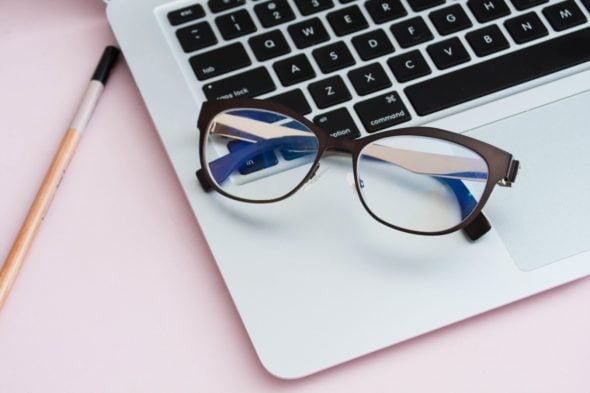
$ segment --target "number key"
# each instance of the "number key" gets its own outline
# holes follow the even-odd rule
[[[228,40],[242,36],[250,33],[256,31],[256,28],[250,16],[246,10],[241,10],[220,16],[215,19],[217,25],[224,39]]]
[[[258,4],[253,8],[261,23],[265,27],[271,27],[294,19],[295,15],[286,0],[275,0],[259,4]]]
[[[334,7],[333,0],[295,0],[295,2],[300,11],[304,15],[308,15],[328,9]]]

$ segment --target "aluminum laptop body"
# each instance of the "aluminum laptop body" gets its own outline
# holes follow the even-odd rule
[[[204,1],[112,0],[107,7],[108,18],[163,143],[262,365],[274,376],[290,379],[300,378],[590,274],[590,210],[589,206],[590,140],[587,111],[590,100],[590,65],[588,61],[426,116],[412,115],[412,120],[399,126],[430,125],[480,138],[510,152],[522,162],[519,177],[512,189],[496,189],[484,210],[494,228],[480,240],[471,243],[461,232],[439,237],[416,236],[394,231],[373,220],[363,209],[346,178],[352,170],[349,161],[329,163],[320,179],[285,201],[274,204],[253,205],[229,200],[213,193],[205,193],[194,176],[198,165],[198,133],[196,122],[200,106],[206,98],[175,35],[176,28],[170,25],[169,12],[200,3],[208,14],[202,18],[215,28],[215,18]],[[263,98],[289,90],[274,77],[277,89]],[[187,310],[187,318],[207,318],[194,310]],[[248,1],[244,8],[250,11],[259,2]],[[235,40],[249,49],[246,36]],[[402,91],[394,77],[390,89]],[[549,28],[549,37],[560,35]],[[310,117],[322,112],[315,107]],[[343,104],[354,113],[351,102]],[[333,10],[349,5],[337,3]],[[306,83],[299,84],[307,96]],[[587,17],[587,10],[577,3]],[[521,48],[515,44],[508,51]],[[219,312],[234,312],[231,308]]]

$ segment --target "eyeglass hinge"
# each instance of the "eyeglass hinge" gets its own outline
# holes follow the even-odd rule
[[[512,160],[509,166],[506,177],[500,180],[498,183],[501,186],[507,187],[511,187],[515,180],[520,166],[520,164],[518,160]]]

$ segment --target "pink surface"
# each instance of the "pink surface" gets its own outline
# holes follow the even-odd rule
[[[267,374],[259,364],[201,234],[184,197],[124,62],[114,73],[8,301],[0,313],[0,393],[49,392],[381,392],[404,391],[501,392],[580,392],[590,390],[590,279],[585,279],[299,381],[281,381]],[[97,0],[21,1],[0,1],[0,38],[2,58],[0,65],[0,261],[6,255],[104,46],[114,42],[104,15],[104,6]]]

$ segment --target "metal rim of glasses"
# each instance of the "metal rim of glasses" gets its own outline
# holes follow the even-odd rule
[[[509,187],[515,180],[519,164],[510,153],[479,140],[457,133],[430,127],[410,127],[376,133],[357,139],[336,139],[303,116],[289,108],[275,102],[255,99],[232,99],[219,101],[208,101],[203,103],[197,124],[200,131],[199,142],[199,157],[201,168],[197,172],[197,176],[202,185],[207,191],[211,189],[228,198],[243,202],[260,204],[277,202],[286,199],[295,193],[314,176],[322,157],[328,152],[345,152],[351,154],[356,191],[365,210],[377,221],[393,229],[412,234],[432,236],[448,234],[468,227],[477,220],[477,226],[481,224],[477,218],[482,215],[482,210],[496,184]],[[395,136],[417,136],[437,139],[457,144],[474,152],[484,160],[488,168],[488,176],[484,190],[472,211],[458,224],[445,230],[426,232],[397,226],[381,218],[372,211],[366,202],[359,183],[358,164],[361,153],[366,146],[378,140]],[[223,112],[238,109],[264,110],[287,116],[302,123],[314,134],[318,141],[318,151],[309,170],[300,182],[291,190],[280,197],[264,200],[247,199],[228,193],[220,187],[210,174],[206,160],[205,144],[211,124],[215,117]],[[490,229],[486,218],[482,217],[488,227],[483,231],[476,227],[474,234],[466,233],[474,241]]]

